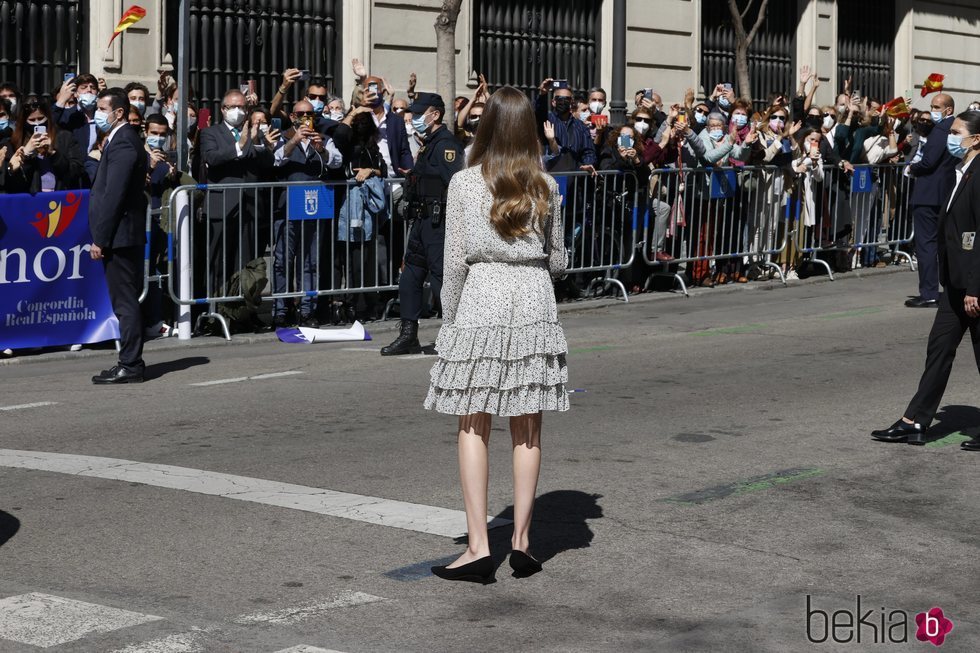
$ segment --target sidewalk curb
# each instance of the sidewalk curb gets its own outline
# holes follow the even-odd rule
[[[729,284],[713,288],[689,288],[689,298],[679,291],[636,294],[630,297],[629,303],[613,298],[587,299],[558,305],[559,315],[606,309],[612,307],[680,299],[699,299],[723,293],[754,291],[772,291],[783,287],[779,281],[772,281],[743,284]],[[234,336],[230,342],[218,337],[199,337],[185,342],[173,337],[150,340],[144,346],[144,351],[156,352],[205,347],[246,345],[279,342],[274,332],[260,334],[245,334]],[[77,352],[59,351],[0,360],[0,368],[5,366],[115,356],[116,352],[112,346],[101,349],[85,349]],[[866,278],[909,271],[907,265],[890,265],[885,268],[859,269],[835,276],[835,282]],[[398,332],[400,320],[394,319],[386,322],[373,322],[365,325],[365,329],[372,335]],[[829,277],[821,275],[799,280],[790,281],[787,287],[792,287],[832,282]],[[420,329],[429,328],[429,322],[434,327],[442,322],[436,320],[422,320]]]

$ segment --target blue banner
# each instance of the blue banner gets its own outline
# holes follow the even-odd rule
[[[36,194],[0,195],[0,348],[23,348],[92,343],[119,338],[119,328],[110,303],[102,262],[90,259],[91,237],[88,222],[88,190]]]
[[[735,196],[737,188],[737,173],[733,170],[719,170],[710,172],[710,199],[729,199]]]
[[[287,190],[287,220],[309,220],[330,219],[334,218],[334,188],[323,185],[312,185],[308,186],[290,186]]]
[[[872,174],[872,169],[869,167],[855,166],[852,178],[851,189],[851,193],[872,193],[874,180]]]

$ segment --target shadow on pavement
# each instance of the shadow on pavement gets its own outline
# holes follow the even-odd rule
[[[149,381],[160,377],[166,374],[185,370],[195,366],[208,364],[211,361],[208,357],[199,356],[195,357],[187,357],[165,362],[145,366],[144,376],[144,380]]]
[[[934,418],[938,423],[931,426],[928,433],[929,440],[940,439],[953,433],[959,432],[971,437],[977,438],[980,434],[980,408],[972,406],[956,405],[949,405],[941,408]]]
[[[2,546],[16,534],[20,527],[20,522],[17,518],[10,514],[1,510],[0,511],[0,546]]]
[[[530,536],[530,553],[542,563],[567,550],[589,547],[594,536],[586,520],[602,518],[604,513],[598,502],[601,495],[572,490],[560,490],[546,493],[537,497],[535,501]],[[513,527],[500,527],[489,531],[491,550],[504,557],[510,549],[510,542],[513,532]],[[513,505],[498,513],[497,518],[513,520]],[[467,543],[467,537],[456,538],[456,543]]]

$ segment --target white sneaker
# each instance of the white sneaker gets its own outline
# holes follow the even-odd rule
[[[151,339],[161,337],[166,337],[170,336],[172,332],[172,328],[162,321],[161,321],[145,329],[145,338]]]
[[[796,270],[788,270],[784,275],[785,280],[789,281],[790,280],[799,280],[798,274]]]

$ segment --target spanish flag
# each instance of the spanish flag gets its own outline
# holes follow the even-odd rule
[[[116,37],[146,16],[146,10],[138,5],[134,5],[125,11],[115,28],[112,36],[107,47],[108,48]]]
[[[910,109],[904,97],[898,97],[888,102],[882,106],[882,111],[890,117],[904,120],[910,117]]]
[[[925,97],[929,94],[935,92],[939,92],[943,90],[943,85],[944,75],[936,73],[933,73],[926,79],[921,90],[921,97]]]

